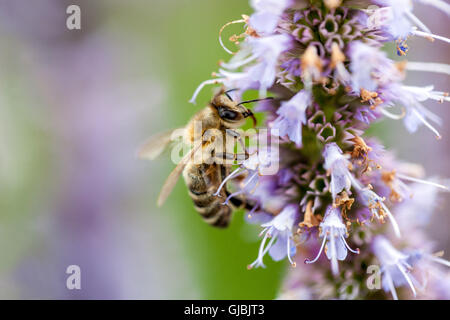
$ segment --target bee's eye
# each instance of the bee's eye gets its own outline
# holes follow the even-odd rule
[[[223,119],[229,120],[233,120],[237,117],[237,113],[231,110],[223,108],[224,107],[220,107],[218,108],[219,116]]]

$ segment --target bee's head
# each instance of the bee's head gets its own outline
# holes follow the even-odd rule
[[[256,126],[256,119],[252,111],[244,106],[242,105],[245,103],[257,101],[260,100],[256,100],[246,101],[238,103],[232,100],[228,93],[232,90],[223,92],[222,91],[215,95],[211,103],[212,106],[217,110],[218,114],[221,119],[224,126],[228,128],[237,128],[242,126],[245,122],[246,118],[250,117],[253,121],[253,125]]]

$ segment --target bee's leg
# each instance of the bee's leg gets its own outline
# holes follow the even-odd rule
[[[224,152],[222,153],[216,153],[215,155],[215,159],[219,161],[218,163],[222,163],[227,160],[236,161],[243,161],[248,159],[249,158],[249,154],[247,153],[228,153]]]
[[[204,141],[202,149],[202,160],[204,163],[211,164],[214,162],[216,157],[214,155],[216,152],[216,150],[223,151],[223,135],[221,130],[215,129],[208,129],[203,135],[202,139]]]
[[[226,130],[227,135],[231,136],[234,140],[235,138],[237,139],[248,158],[249,154],[249,153],[242,138],[241,134],[233,130],[229,129]]]

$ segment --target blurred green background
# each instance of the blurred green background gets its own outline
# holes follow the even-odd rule
[[[2,46],[0,50],[1,83],[0,146],[0,294],[1,298],[127,298],[274,299],[287,264],[267,261],[268,269],[247,270],[246,266],[257,257],[259,227],[244,224],[243,212],[237,212],[228,230],[217,230],[205,224],[196,212],[181,180],[164,206],[157,209],[155,202],[160,188],[173,167],[168,153],[153,163],[137,160],[134,151],[150,135],[186,124],[190,117],[207,103],[213,88],[203,90],[195,106],[187,103],[198,84],[210,77],[220,59],[229,59],[218,43],[218,31],[222,25],[252,11],[246,1],[163,0],[29,1],[0,0]],[[65,289],[65,268],[71,264],[80,265],[82,272],[82,291]],[[66,8],[70,3],[81,6],[82,30],[68,31],[65,26]],[[241,31],[241,25],[226,31],[225,37]]]

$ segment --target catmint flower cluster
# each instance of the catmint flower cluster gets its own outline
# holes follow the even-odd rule
[[[442,35],[436,35],[413,13],[414,5],[418,2],[429,5],[431,10],[441,10],[450,16],[450,5],[441,0],[384,0],[362,1],[330,0],[250,0],[255,12],[229,24],[243,23],[243,34],[232,36],[231,41],[239,42],[239,51],[233,52],[220,40],[226,51],[232,54],[230,61],[221,63],[213,78],[202,83],[195,92],[192,101],[206,84],[219,84],[228,89],[237,88],[238,95],[248,90],[256,90],[262,98],[271,95],[274,99],[260,102],[256,110],[265,114],[266,124],[280,140],[279,153],[274,157],[268,152],[262,157],[246,159],[226,180],[231,183],[238,175],[245,174],[244,183],[235,183],[239,193],[243,194],[255,204],[252,210],[246,213],[247,222],[261,225],[261,243],[254,261],[249,263],[249,268],[265,267],[264,260],[270,257],[275,261],[286,259],[292,264],[279,297],[283,299],[347,299],[450,298],[449,263],[424,232],[423,227],[431,217],[436,198],[447,191],[446,181],[427,178],[420,166],[406,163],[395,158],[376,138],[364,134],[371,124],[386,117],[401,121],[412,135],[421,126],[428,128],[431,135],[440,138],[439,127],[442,119],[423,103],[432,100],[442,103],[450,100],[448,93],[434,89],[432,84],[423,88],[403,84],[408,69],[449,73],[449,66],[423,62],[392,61],[382,48],[385,43],[394,41],[397,55],[407,56],[409,37],[422,37],[426,46],[430,41],[450,41]],[[279,172],[271,175],[261,174],[257,169],[276,158],[279,163]]]

